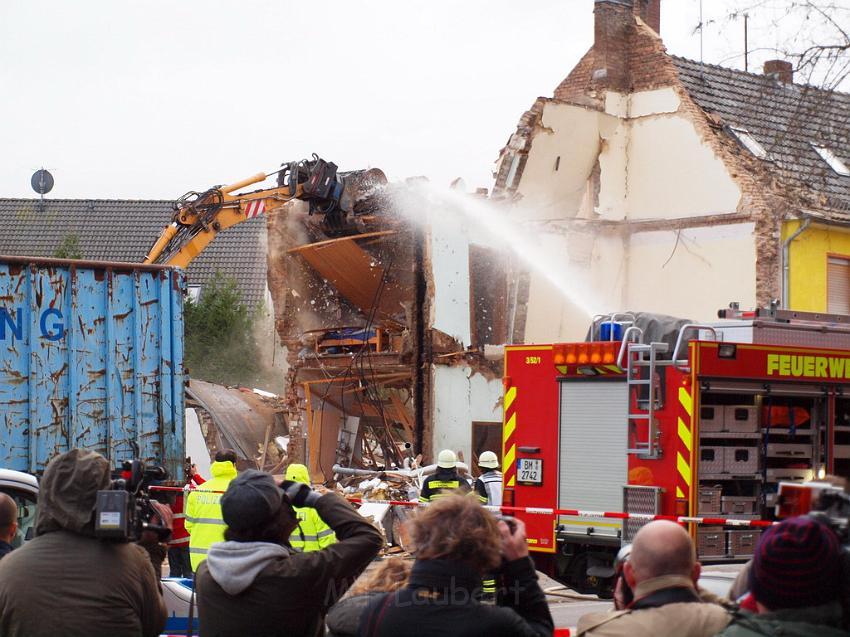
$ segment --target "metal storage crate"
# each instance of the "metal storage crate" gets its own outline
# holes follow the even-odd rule
[[[731,556],[738,557],[745,557],[752,556],[761,535],[762,531],[755,529],[743,529],[739,530],[730,530],[726,532],[728,537],[728,551]]]
[[[699,528],[697,532],[697,547],[698,557],[702,558],[707,557],[720,557],[726,555],[726,537],[722,526],[705,526]]]
[[[811,459],[813,451],[811,444],[787,443],[780,443],[768,442],[767,449],[767,455],[770,457],[790,457],[804,459]]]
[[[700,407],[699,426],[700,432],[718,432],[723,431],[724,423],[724,407],[719,405],[704,405]]]
[[[758,431],[758,411],[756,407],[751,405],[726,405],[724,411],[724,426],[725,430],[730,432],[751,433]]]
[[[751,515],[755,513],[756,501],[756,497],[725,496],[721,498],[721,513],[731,515]]]
[[[742,447],[728,447],[724,448],[724,472],[734,475],[748,475],[755,474],[759,469],[759,459],[758,448],[754,447]]]
[[[720,485],[708,486],[700,485],[698,492],[698,514],[717,514],[721,512],[721,500],[722,488]]]
[[[768,468],[766,472],[768,481],[772,482],[783,481],[796,481],[803,482],[812,480],[814,476],[813,470],[808,468]]]
[[[704,446],[700,448],[700,472],[704,474],[720,474],[724,472],[724,448],[717,446]]]

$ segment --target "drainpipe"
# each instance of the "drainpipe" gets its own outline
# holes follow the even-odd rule
[[[782,251],[782,262],[783,266],[782,281],[782,309],[790,309],[790,244],[808,228],[811,223],[811,218],[807,217],[799,227],[783,242]]]

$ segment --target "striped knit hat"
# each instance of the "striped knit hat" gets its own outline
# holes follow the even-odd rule
[[[837,536],[827,527],[807,515],[785,520],[765,531],[757,546],[749,575],[749,588],[756,600],[771,610],[821,605],[839,598],[840,562],[840,548]]]

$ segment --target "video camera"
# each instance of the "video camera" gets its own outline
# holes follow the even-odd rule
[[[172,532],[166,527],[150,523],[152,519],[157,513],[151,503],[149,488],[152,482],[168,479],[168,473],[163,466],[147,466],[139,459],[123,462],[122,468],[114,473],[110,489],[98,491],[96,501],[95,536],[101,539],[122,542],[138,541],[144,531],[150,531],[156,534],[160,542],[167,540]]]
[[[804,515],[808,515],[816,518],[831,528],[845,547],[850,545],[850,496],[840,487],[828,482],[813,481],[802,483],[781,482],[779,486],[775,514],[779,519]]]

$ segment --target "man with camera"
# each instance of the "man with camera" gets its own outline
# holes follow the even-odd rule
[[[48,466],[40,483],[38,519],[35,530],[35,538],[0,561],[0,634],[4,637],[78,637],[96,635],[153,637],[159,634],[166,622],[166,612],[159,583],[147,554],[140,546],[124,541],[105,541],[95,537],[95,516],[98,490],[109,490],[111,482],[110,465],[104,457],[94,452],[75,449],[56,457]]]
[[[669,521],[653,521],[641,528],[635,536],[628,559],[624,562],[622,572],[615,589],[615,605],[618,610],[607,613],[590,613],[579,619],[577,635],[593,637],[711,637],[727,626],[732,616],[720,605],[704,602],[696,587],[701,570],[691,538],[681,526]]]
[[[350,504],[335,493],[318,494],[305,484],[285,480],[279,487],[269,474],[248,469],[232,481],[221,500],[221,511],[227,527],[225,541],[212,546],[196,574],[201,637],[300,636],[312,637],[323,634],[325,610],[341,597],[347,587],[377,554],[384,541],[381,533],[354,510]],[[294,507],[313,507],[336,534],[337,542],[323,549],[310,552],[295,552],[289,544],[289,538],[298,521]]]

